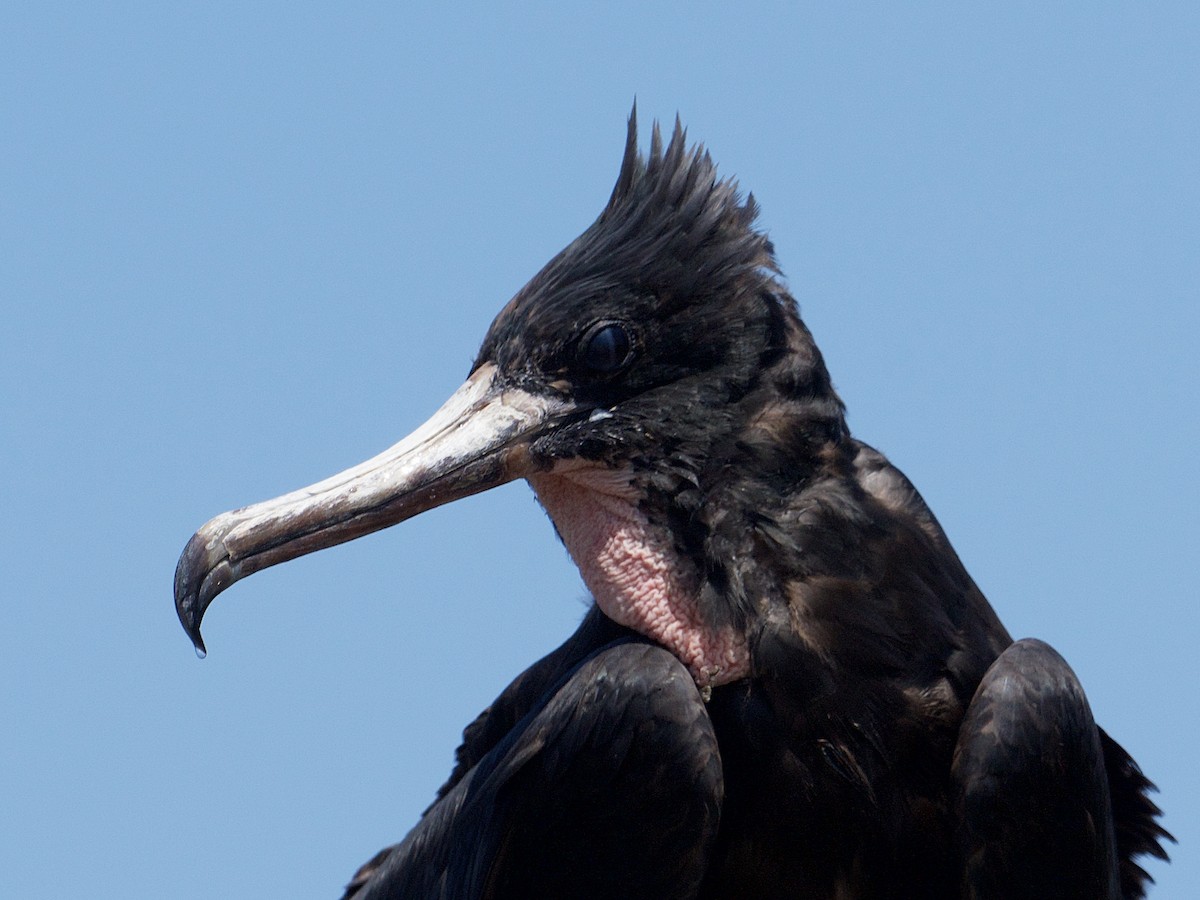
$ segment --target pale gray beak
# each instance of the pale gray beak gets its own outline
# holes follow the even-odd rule
[[[263,568],[385,528],[429,509],[527,475],[534,471],[527,445],[539,435],[570,417],[577,408],[569,401],[504,386],[493,364],[482,365],[425,424],[383,453],[337,475],[278,498],[224,513],[202,526],[188,542],[177,565],[174,589],[178,618],[200,654],[205,653],[199,625],[214,597],[238,580]]]

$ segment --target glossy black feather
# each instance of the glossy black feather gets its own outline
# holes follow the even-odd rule
[[[1046,644],[1028,638],[1013,644],[988,668],[963,721],[952,767],[959,841],[964,861],[964,897],[968,900],[1040,900],[1051,897],[1067,900],[1117,900],[1120,896],[1117,857],[1109,787],[1099,733],[1080,684],[1066,662]]]
[[[572,897],[693,898],[705,872],[720,813],[723,787],[715,734],[690,675],[671,654],[634,636],[625,636],[592,651],[533,701],[529,710],[448,789],[403,843],[377,857],[353,881],[346,894],[362,900],[413,898],[485,898]]]

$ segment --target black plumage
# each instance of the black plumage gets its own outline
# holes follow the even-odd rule
[[[182,623],[200,647],[199,622],[215,594],[252,571],[387,525],[514,477],[529,479],[598,601],[573,637],[518,678],[466,731],[451,778],[409,838],[364,865],[346,892],[352,897],[819,897],[860,898],[1141,897],[1147,880],[1135,857],[1165,854],[1149,783],[1124,751],[1094,724],[1079,682],[1053,650],[1035,640],[1013,643],[914,487],[881,454],[851,437],[823,359],[780,278],[770,242],[753,226],[756,210],[677,129],[664,149],[656,127],[648,158],[638,153],[633,119],[613,197],[597,221],[518,293],[492,324],[467,382],[427,426],[376,459],[304,491],[217,517],[192,537],[176,571],[176,600]]]

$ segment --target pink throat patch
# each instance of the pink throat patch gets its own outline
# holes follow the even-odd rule
[[[736,681],[749,673],[749,657],[744,638],[730,627],[712,628],[699,618],[695,596],[696,589],[665,532],[651,524],[638,507],[626,473],[585,465],[560,464],[555,470],[528,477],[538,499],[554,523],[590,592],[605,615],[666,647],[686,665],[701,689]]]

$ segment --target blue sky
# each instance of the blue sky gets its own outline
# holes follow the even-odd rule
[[[981,12],[956,5],[616,4],[401,9],[398,4],[208,3],[8,4],[0,15],[0,456],[6,468],[0,522],[0,896],[331,897],[369,854],[404,835],[448,772],[460,730],[516,673],[569,635],[584,609],[582,584],[524,484],[512,485],[253,577],[221,596],[206,619],[207,661],[195,659],[170,603],[174,562],[190,534],[211,515],[309,483],[377,452],[421,422],[462,380],[491,318],[514,292],[600,211],[615,178],[632,98],[644,123],[676,116],[758,200],[791,287],[827,359],[857,435],[881,448],[916,482],[1011,632],[1050,640],[1080,673],[1098,718],[1161,786],[1167,825],[1181,840],[1172,866],[1152,865],[1159,897],[1200,897],[1197,543],[1200,303],[1200,9],[1193,4],[1015,4]]]

